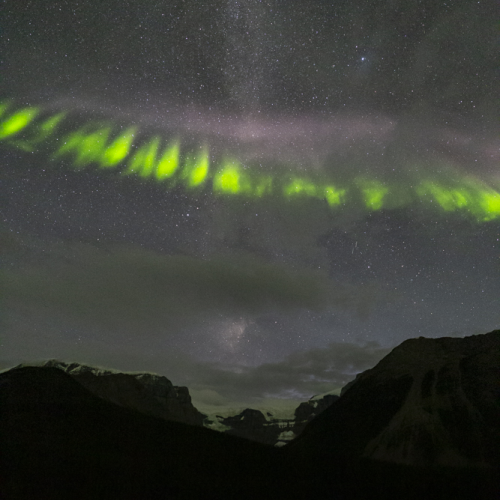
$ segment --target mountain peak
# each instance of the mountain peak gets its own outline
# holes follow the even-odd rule
[[[310,447],[323,428],[323,438],[348,455],[407,465],[457,467],[489,467],[500,462],[498,432],[500,413],[498,386],[498,368],[500,364],[500,330],[487,334],[461,338],[420,338],[407,340],[394,349],[373,368],[362,373],[345,388],[340,399],[315,420],[311,426],[314,432],[303,432],[302,441],[306,442],[309,433]]]
[[[194,425],[203,425],[204,415],[193,406],[188,388],[175,386],[164,376],[147,372],[132,372],[126,373],[115,370],[101,368],[73,362],[69,363],[52,359],[39,364],[43,367],[60,369],[69,375],[95,395],[124,407],[133,409],[149,415],[169,420],[177,421]]]

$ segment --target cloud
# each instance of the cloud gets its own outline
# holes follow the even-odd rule
[[[208,395],[211,390],[217,389],[217,393],[230,399],[239,401],[260,398],[269,398],[283,397],[304,399],[340,388],[354,378],[356,374],[372,367],[391,350],[382,347],[376,342],[369,342],[363,345],[353,343],[333,342],[326,347],[290,354],[283,361],[263,364],[256,367],[234,366],[223,366],[219,364],[201,364],[193,368],[194,376],[190,387]]]
[[[113,329],[122,328],[144,331],[159,329],[163,331],[189,325],[214,312],[230,317],[255,315],[273,311],[285,313],[302,309],[320,311],[332,306],[354,309],[365,315],[370,303],[374,301],[375,291],[369,297],[357,295],[355,290],[333,284],[325,273],[306,269],[300,270],[281,264],[272,264],[247,256],[216,256],[208,260],[182,255],[165,255],[134,247],[121,247],[97,248],[89,245],[65,243],[46,247],[49,257],[41,262],[32,259],[29,264],[4,272],[1,290],[11,303],[40,308],[90,324],[102,325]]]
[[[190,393],[194,401],[194,405],[199,409],[205,406],[211,406],[222,407],[234,404],[234,402],[223,396],[220,393],[213,389],[208,389],[194,390],[189,387]]]

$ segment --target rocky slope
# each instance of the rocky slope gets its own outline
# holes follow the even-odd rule
[[[57,368],[65,372],[95,395],[126,408],[134,409],[148,415],[185,423],[192,425],[203,425],[204,416],[193,406],[188,388],[175,386],[166,377],[149,373],[123,373],[89,366],[76,363],[66,363],[51,359],[40,366]]]
[[[462,338],[444,338],[434,339],[422,338],[407,340],[396,348],[375,367],[359,375],[351,386],[343,390],[343,397],[352,397],[364,385],[376,385],[381,391],[395,380],[400,380],[401,395],[405,394],[400,406],[380,433],[367,442],[361,454],[365,457],[406,464],[481,467],[500,462],[500,446],[493,446],[493,441],[500,445],[498,430],[500,422],[500,330],[489,334]]]
[[[339,395],[328,393],[321,395],[312,397],[306,402],[300,404],[295,411],[295,421],[304,425],[320,414],[339,399]]]
[[[341,465],[347,463],[374,469],[382,467],[409,476],[419,470],[420,478],[435,474],[442,478],[448,473],[458,482],[457,476],[478,477],[500,467],[500,330],[487,334],[461,338],[420,338],[408,340],[397,347],[373,368],[358,375],[355,381],[345,388],[339,400],[314,419],[301,435],[287,447],[291,455],[298,457],[313,468],[325,463]],[[481,490],[481,481],[471,489]]]

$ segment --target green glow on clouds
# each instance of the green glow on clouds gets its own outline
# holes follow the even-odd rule
[[[156,165],[156,158],[161,138],[156,137],[148,143],[140,147],[138,151],[133,156],[129,164],[129,168],[126,172],[127,174],[136,173],[143,177],[147,177],[151,175]]]
[[[326,200],[328,204],[332,207],[336,205],[340,205],[345,196],[346,192],[345,189],[338,189],[331,185],[324,188],[324,195]]]
[[[479,220],[484,221],[492,220],[496,218],[500,218],[500,193],[474,180],[467,179],[462,182],[460,186],[454,187],[445,186],[435,181],[422,181],[416,190],[418,194],[421,198],[428,198],[432,201],[435,201],[444,211],[449,212],[460,210],[467,210]]]
[[[43,143],[47,138],[55,132],[58,126],[66,116],[67,113],[61,112],[36,125],[33,128],[31,137],[20,139],[16,137],[12,140],[17,148],[27,152],[34,152],[39,144]]]
[[[6,138],[16,134],[26,127],[35,117],[39,112],[39,108],[25,108],[18,111],[5,120],[0,124],[0,141]]]
[[[207,148],[203,148],[196,156],[189,156],[186,160],[182,173],[182,177],[189,188],[193,188],[201,186],[205,181],[209,172],[209,160]]]
[[[106,149],[106,145],[111,131],[111,127],[104,127],[93,132],[79,131],[72,133],[58,150],[55,156],[58,157],[70,153],[75,153],[75,166],[80,167],[84,167],[89,164],[99,162],[103,156]]]
[[[173,144],[167,147],[157,165],[155,174],[157,179],[160,180],[172,177],[175,173],[179,165],[180,142],[178,141]]]
[[[217,172],[214,177],[213,186],[215,191],[224,193],[237,194],[242,191],[242,176],[240,170],[240,166],[233,161],[227,160],[220,171]]]
[[[298,178],[294,178],[290,184],[286,185],[283,192],[284,192],[285,197],[289,198],[295,195],[304,195],[312,197],[317,197],[319,188],[309,180],[305,179]]]
[[[444,212],[461,212],[470,214],[478,221],[487,221],[500,218],[500,193],[477,179],[465,178],[453,182],[427,178],[416,182],[411,186],[404,186],[395,181],[391,183],[365,177],[353,179],[340,185],[327,179],[318,180],[303,176],[290,177],[260,173],[247,168],[234,158],[226,158],[212,164],[209,147],[205,145],[197,150],[183,150],[181,140],[177,138],[165,143],[160,136],[143,139],[136,126],[120,131],[112,123],[92,122],[78,129],[56,136],[55,132],[69,114],[64,112],[38,118],[43,113],[39,107],[26,107],[6,114],[12,104],[0,101],[0,140],[12,147],[29,152],[37,152],[42,145],[52,151],[52,157],[70,159],[75,167],[115,168],[123,175],[136,175],[173,185],[179,183],[189,190],[210,185],[216,195],[257,197],[270,196],[281,196],[291,201],[301,198],[314,198],[322,201],[333,208],[348,204],[361,199],[366,210],[375,211],[396,206],[405,206],[418,200],[427,206],[437,208]]]
[[[384,201],[384,197],[388,194],[389,190],[388,188],[378,181],[374,180],[364,179],[359,179],[355,182],[360,188],[363,195],[365,205],[369,209],[375,210],[379,210],[383,207]]]
[[[481,193],[481,203],[482,207],[486,213],[490,214],[489,218],[484,220],[491,220],[498,217],[500,218],[500,193],[491,190],[490,192],[485,192]]]
[[[131,127],[113,141],[109,147],[104,151],[100,159],[100,165],[103,167],[114,167],[120,164],[128,155],[135,135],[136,129],[135,127]]]

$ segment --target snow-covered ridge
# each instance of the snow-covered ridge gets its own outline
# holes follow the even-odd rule
[[[133,409],[149,415],[194,425],[203,425],[204,416],[193,406],[187,387],[174,386],[165,376],[144,372],[136,372],[124,373],[119,371],[90,366],[77,363],[67,363],[56,360],[50,360],[38,363],[38,366],[57,368],[67,373],[91,392],[98,396],[121,406]]]
[[[289,407],[285,410],[283,406],[274,409],[272,403],[268,406],[264,405],[258,409],[250,408],[242,408],[222,409],[210,412],[204,422],[205,426],[212,429],[279,447],[283,446],[297,437],[309,422],[337,400],[339,396],[329,393],[322,395],[315,396],[293,408]]]

